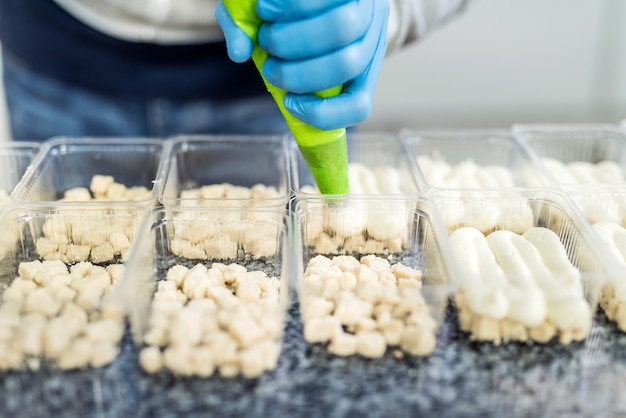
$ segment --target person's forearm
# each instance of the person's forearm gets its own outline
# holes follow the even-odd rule
[[[388,30],[389,41],[387,53],[388,55],[408,44],[422,40],[434,29],[442,24],[452,17],[461,13],[470,0],[390,0],[391,12],[389,22],[389,32]]]

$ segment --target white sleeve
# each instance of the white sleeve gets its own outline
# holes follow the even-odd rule
[[[185,44],[223,40],[222,32],[214,19],[214,10],[218,0],[54,0],[56,4],[79,20],[97,30],[116,38],[134,42],[138,41],[161,44]]]
[[[388,54],[393,52],[408,44],[422,40],[434,29],[442,24],[452,17],[462,12],[466,5],[471,0],[390,0],[390,14],[388,28]]]

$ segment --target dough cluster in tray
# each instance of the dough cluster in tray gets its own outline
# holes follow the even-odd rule
[[[299,287],[301,313],[304,326],[304,338],[311,343],[328,343],[328,352],[340,356],[358,355],[371,358],[382,357],[390,348],[396,355],[404,352],[413,355],[426,355],[434,350],[436,342],[435,334],[437,326],[421,293],[422,283],[421,271],[399,263],[391,265],[388,260],[372,255],[363,256],[359,259],[351,256],[336,256],[331,258],[319,255],[309,260]]]
[[[208,377],[216,373],[223,377],[243,376],[253,378],[275,368],[278,360],[283,324],[283,311],[280,299],[280,282],[277,278],[267,276],[263,271],[249,271],[242,265],[235,263],[228,264],[214,263],[208,268],[201,263],[189,268],[179,264],[170,268],[165,279],[157,282],[157,288],[152,300],[148,331],[143,337],[144,346],[139,357],[142,368],[149,373],[156,373],[162,370],[168,370],[180,376],[191,376]]]
[[[35,261],[20,263],[18,269],[19,274],[3,292],[0,310],[0,369],[39,369],[43,361],[61,369],[75,369],[89,366],[100,367],[112,362],[118,354],[118,345],[124,331],[124,309],[114,295],[114,290],[125,269],[122,264],[112,264],[104,267],[82,262],[69,266],[60,261]]]

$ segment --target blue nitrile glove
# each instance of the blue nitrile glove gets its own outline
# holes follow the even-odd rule
[[[285,97],[284,104],[288,111],[301,120],[322,129],[335,129],[354,125],[366,119],[370,114],[374,92],[387,46],[387,23],[389,12],[388,0],[258,0],[257,13],[265,22],[259,30],[258,39],[259,45],[270,54],[263,67],[263,74],[270,83],[289,92]],[[236,62],[247,61],[252,51],[252,42],[233,22],[221,1],[216,7],[216,17],[225,35],[229,57]],[[341,95],[328,98],[320,98],[309,93],[344,84]]]

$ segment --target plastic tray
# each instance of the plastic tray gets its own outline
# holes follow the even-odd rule
[[[438,188],[442,189],[463,187],[472,188],[491,188],[525,186],[545,186],[550,184],[549,180],[538,173],[531,155],[516,140],[509,130],[404,130],[400,136],[416,166],[416,175],[421,189]],[[464,170],[463,174],[454,174],[451,170]],[[421,157],[429,160],[420,162]],[[431,169],[430,164],[434,164]]]
[[[551,178],[554,183],[569,190],[575,190],[578,186],[585,185],[579,180],[568,180],[561,177],[546,164],[546,159],[553,159],[565,164],[575,162],[581,162],[595,164],[604,160],[616,163],[623,172],[626,168],[626,135],[617,125],[601,124],[519,124],[513,126],[513,132],[538,158],[538,165],[544,176]],[[610,189],[613,185],[593,181],[593,187],[606,187]]]
[[[82,208],[77,210],[66,207],[62,210],[53,210],[34,205],[11,205],[4,210],[0,222],[4,231],[0,249],[0,290],[3,294],[0,309],[16,303],[21,306],[22,325],[28,320],[26,314],[46,315],[45,326],[52,327],[52,321],[58,322],[54,331],[25,331],[26,328],[13,328],[14,338],[2,341],[2,370],[12,369],[38,371],[44,376],[68,370],[98,368],[116,360],[125,326],[125,316],[123,300],[119,292],[124,278],[122,268],[127,250],[135,236],[140,216],[135,207],[119,208],[113,213]],[[20,266],[23,262],[49,262],[55,264],[43,265],[45,273],[30,278],[22,273]],[[80,307],[88,323],[85,328],[76,328],[78,317],[67,310],[70,304]],[[111,279],[102,277],[103,270],[96,276],[88,274],[84,269],[93,265],[98,269],[110,268]],[[90,323],[107,319],[115,321],[116,326],[112,329],[109,322],[98,330],[87,331]],[[11,288],[19,274],[22,282],[30,282],[31,288]],[[120,242],[113,233],[127,237],[126,247],[114,245]],[[75,268],[80,269],[80,277],[75,275],[68,283],[66,275]],[[2,311],[2,332],[7,333],[7,312]],[[101,290],[94,293],[94,289],[105,289],[103,281],[116,280],[103,294]],[[9,360],[16,351],[27,354],[21,360]],[[42,299],[42,295],[34,296],[35,290],[42,292],[45,287],[47,296]],[[110,340],[114,346],[98,346],[104,340]],[[58,363],[50,359],[55,357],[54,352],[59,353]],[[65,328],[74,330],[71,335],[64,333]],[[83,345],[72,347],[80,338]],[[85,339],[90,342],[85,348]],[[54,246],[56,251],[48,251]]]
[[[309,298],[315,296],[311,288],[303,285],[311,260],[320,255],[332,260],[335,256],[351,256],[359,260],[365,256],[375,256],[392,265],[401,264],[422,271],[421,293],[436,324],[441,324],[449,293],[454,285],[448,279],[454,276],[450,270],[454,268],[454,263],[449,258],[449,250],[445,248],[445,239],[439,225],[433,221],[430,206],[425,199],[347,197],[342,199],[324,198],[300,200],[296,205],[294,216],[297,230],[296,261],[301,264],[297,269],[300,304],[303,310]],[[337,289],[336,295],[323,293],[325,299],[339,297],[341,289]],[[387,352],[398,351],[393,342],[389,340]],[[407,350],[410,354],[423,355],[427,352]],[[359,293],[359,284],[354,291],[359,298],[367,298]],[[338,286],[344,286],[342,278]],[[373,302],[375,310],[378,302]],[[384,332],[382,327],[377,332]],[[307,325],[305,321],[305,337]],[[324,292],[330,291],[324,287]],[[310,342],[316,342],[315,337]]]
[[[276,305],[269,309],[275,321],[274,326],[280,329],[278,340],[282,334],[284,317],[289,299],[288,272],[288,235],[286,215],[279,210],[270,211],[234,210],[187,209],[182,211],[159,207],[151,212],[142,234],[131,251],[128,273],[130,280],[125,281],[124,293],[130,316],[131,328],[136,346],[141,349],[148,337],[152,304],[157,286],[167,280],[167,272],[172,266],[181,265],[190,268],[200,264],[208,268],[221,264],[228,265],[235,262],[250,271],[262,271],[270,277],[276,277],[280,283],[280,299]],[[214,374],[235,375],[244,370],[237,371],[238,359],[227,365],[226,370],[221,370],[224,365],[217,359],[214,373],[209,373],[193,367],[185,371],[168,365],[166,360],[160,374],[169,373],[181,377],[187,376],[204,377]],[[203,324],[199,323],[187,325],[192,331]],[[197,298],[209,298],[208,294],[204,293]],[[219,305],[219,309],[223,311],[229,307]],[[226,322],[221,325],[222,329],[230,324]],[[184,246],[181,241],[189,243]],[[169,348],[176,346],[170,343]],[[249,329],[250,334],[255,330]]]
[[[40,143],[26,142],[2,142],[0,145],[0,205],[8,203],[8,199],[3,199],[3,196],[7,196],[11,194],[16,186],[23,176],[32,162],[40,148]]]
[[[612,274],[608,261],[603,252],[601,243],[590,230],[582,215],[567,195],[557,190],[524,189],[520,188],[484,191],[450,190],[431,191],[431,197],[437,209],[437,213],[449,234],[463,227],[475,228],[486,236],[494,231],[508,230],[520,235],[534,227],[544,227],[554,232],[559,238],[570,261],[580,273],[585,298],[591,308],[591,315],[595,314],[600,292]],[[462,272],[456,280],[460,288],[464,282],[464,276]],[[460,272],[464,268],[459,259],[455,259],[459,264]]]
[[[613,186],[600,188],[592,186],[576,186],[569,191],[572,199],[591,226],[590,230],[602,244],[602,250],[608,261],[607,267],[611,272],[610,281],[605,288],[601,297],[601,305],[610,319],[618,323],[619,330],[626,331],[626,318],[619,313],[625,308],[620,305],[626,306],[626,294],[623,290],[626,276],[626,253],[623,246],[624,238],[626,238],[626,187]]]
[[[89,188],[93,176],[98,175],[113,176],[115,182],[128,187],[141,186],[147,188],[149,193],[144,197],[128,200],[112,198],[108,203],[125,205],[129,203],[150,206],[156,202],[158,190],[162,181],[161,164],[166,145],[163,140],[144,138],[53,138],[43,143],[41,151],[33,162],[32,167],[18,184],[14,193],[15,200],[21,202],[33,202],[63,204],[72,204],[77,202],[59,202],[65,192],[71,189],[79,187]],[[103,202],[81,202],[81,205],[96,206]]]
[[[370,170],[378,167],[391,168],[397,176],[388,186],[393,186],[397,191],[393,193],[379,192],[375,194],[390,194],[399,195],[416,193],[418,189],[412,171],[412,162],[408,157],[396,134],[388,133],[382,133],[348,132],[347,141],[349,164],[359,164]],[[315,197],[320,193],[313,189],[315,185],[310,172],[294,140],[291,138],[291,147],[292,185],[296,198]],[[370,194],[374,193],[351,193],[351,195]]]
[[[215,207],[273,207],[286,206],[290,196],[290,187],[287,148],[284,137],[275,136],[179,136],[168,140],[172,145],[166,157],[166,170],[164,186],[159,199],[164,206],[171,207],[177,206],[186,207],[200,206]],[[225,197],[221,198],[201,197],[181,197],[181,192],[222,183],[248,188],[258,185],[274,188],[276,195],[272,197],[247,198]]]

